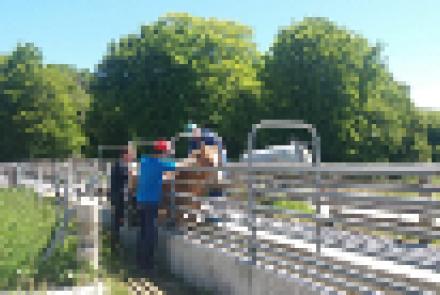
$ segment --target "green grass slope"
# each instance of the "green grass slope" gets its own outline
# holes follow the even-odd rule
[[[55,207],[47,200],[38,199],[37,195],[32,191],[20,188],[21,189],[0,189],[0,285],[0,290],[15,285],[16,278],[32,272],[40,255],[47,245],[56,221],[56,214]]]

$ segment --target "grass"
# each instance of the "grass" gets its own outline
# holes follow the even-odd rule
[[[112,295],[130,295],[129,287],[127,283],[116,277],[114,277],[108,276],[103,279],[103,281],[106,287],[109,291],[108,293]]]
[[[44,289],[55,286],[73,286],[79,282],[91,280],[92,275],[89,266],[84,263],[77,261],[77,247],[78,243],[75,231],[75,221],[70,222],[67,229],[67,234],[63,243],[56,246],[52,256],[45,260],[43,255],[57,226],[57,219],[56,206],[53,200],[38,197],[32,190],[20,188],[0,189],[0,246],[0,290],[12,290],[21,289],[25,290]]]
[[[55,289],[89,284],[95,279],[102,280],[111,294],[129,294],[128,278],[137,278],[141,276],[139,270],[118,255],[111,252],[108,232],[103,232],[101,236],[102,240],[101,247],[102,254],[101,267],[98,271],[94,271],[84,262],[78,261],[77,256],[78,239],[76,231],[76,221],[71,219],[67,228],[66,236],[63,242],[57,245],[51,257],[46,260],[43,259],[43,255],[49,244],[55,230],[58,226],[56,205],[53,200],[40,198],[31,190],[20,188],[16,189],[0,189],[0,250],[0,290],[6,290],[12,292],[19,290],[29,291]],[[183,281],[174,277],[163,268],[160,277],[151,279],[160,289],[167,289],[169,282],[181,289],[183,294],[205,294],[185,285]]]
[[[0,288],[3,289],[11,285],[15,285],[13,281],[19,276],[25,276],[32,273],[39,255],[46,246],[50,238],[52,229],[55,225],[56,217],[56,212],[54,207],[48,200],[38,200],[38,197],[32,191],[20,188],[21,189],[0,189],[0,231],[2,234],[0,236],[0,262]]]
[[[53,287],[64,286],[76,286],[90,283],[96,275],[90,265],[84,261],[79,261],[77,257],[78,239],[76,232],[76,224],[75,220],[71,220],[67,228],[67,235],[65,238],[64,242],[57,245],[51,257],[46,260],[40,260],[37,266],[37,271],[34,277],[36,283],[40,286],[44,286],[47,284]]]
[[[315,211],[309,203],[305,201],[274,201],[273,206],[284,209],[297,211],[301,213],[310,214],[316,213],[315,212]]]
[[[114,251],[112,251],[110,244],[110,232],[103,230],[101,236],[101,246],[100,257],[101,261],[100,263],[101,267],[98,275],[102,281],[103,281],[110,292],[110,294],[123,295],[130,294],[129,291],[128,278],[133,270],[127,265],[129,264],[124,263],[124,259]]]

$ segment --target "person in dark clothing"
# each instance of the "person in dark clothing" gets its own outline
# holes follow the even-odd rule
[[[120,228],[123,223],[124,213],[124,203],[126,196],[128,196],[129,167],[130,161],[131,163],[133,157],[132,153],[129,148],[125,148],[121,153],[121,157],[113,166],[111,172],[111,179],[110,196],[112,216],[111,239],[112,247],[115,247],[119,242],[119,234]]]

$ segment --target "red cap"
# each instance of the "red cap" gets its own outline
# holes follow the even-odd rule
[[[171,149],[171,142],[164,140],[157,140],[154,142],[153,149],[156,151],[160,151],[164,152],[172,150]]]

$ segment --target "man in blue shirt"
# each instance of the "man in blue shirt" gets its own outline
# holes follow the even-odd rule
[[[136,199],[139,211],[141,232],[138,240],[139,262],[143,270],[152,269],[154,265],[153,259],[155,246],[157,239],[157,226],[158,206],[162,197],[162,182],[163,172],[168,171],[174,171],[176,166],[175,162],[164,158],[169,155],[170,149],[170,142],[166,141],[156,141],[154,145],[155,154],[151,156],[142,155],[140,163],[140,172],[137,189]]]

